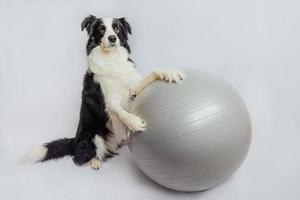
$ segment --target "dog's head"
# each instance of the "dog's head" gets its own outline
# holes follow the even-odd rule
[[[87,31],[89,38],[87,45],[87,53],[89,54],[92,49],[98,46],[100,46],[103,50],[108,51],[112,50],[121,46],[125,47],[129,52],[131,51],[127,42],[128,38],[128,34],[131,34],[131,28],[129,24],[125,18],[97,18],[92,15],[84,19],[81,25],[81,29]]]
[[[89,142],[88,140],[85,140],[78,142],[74,149],[74,155],[73,160],[76,165],[81,165],[89,161],[96,156],[95,150],[96,148],[93,142]]]

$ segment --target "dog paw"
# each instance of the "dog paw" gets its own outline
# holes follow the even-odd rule
[[[183,71],[176,69],[160,69],[155,71],[156,75],[158,75],[161,81],[162,80],[163,80],[170,83],[172,82],[174,83],[178,83],[179,81],[184,79],[185,77],[184,73],[183,72]]]
[[[98,158],[95,158],[91,159],[88,163],[89,167],[94,170],[99,170],[101,166],[101,162]]]
[[[134,132],[137,132],[144,131],[146,127],[146,124],[144,120],[139,117],[132,114],[127,115],[125,118],[122,119],[122,120],[124,124],[125,124],[128,129]]]

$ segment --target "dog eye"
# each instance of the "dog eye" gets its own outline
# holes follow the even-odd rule
[[[99,31],[101,35],[104,35],[105,32],[104,29],[102,29]]]
[[[116,27],[115,26],[114,30],[117,35],[119,33],[119,29]]]

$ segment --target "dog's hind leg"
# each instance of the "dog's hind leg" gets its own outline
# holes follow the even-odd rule
[[[92,158],[88,163],[89,167],[95,170],[99,170],[100,168],[102,163],[99,158]]]
[[[92,169],[96,170],[100,169],[103,159],[104,161],[105,156],[107,153],[108,151],[105,142],[101,136],[95,135],[93,142],[96,148],[96,157],[92,158],[88,163],[88,164]]]

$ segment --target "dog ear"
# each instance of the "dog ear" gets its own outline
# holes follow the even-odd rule
[[[87,17],[82,21],[81,26],[81,28],[82,32],[85,28],[86,30],[89,35],[92,31],[94,23],[95,22],[97,18],[95,16],[91,15]]]
[[[117,20],[119,20],[126,30],[127,33],[132,34],[130,25],[129,24],[126,20],[125,18],[120,18]]]

